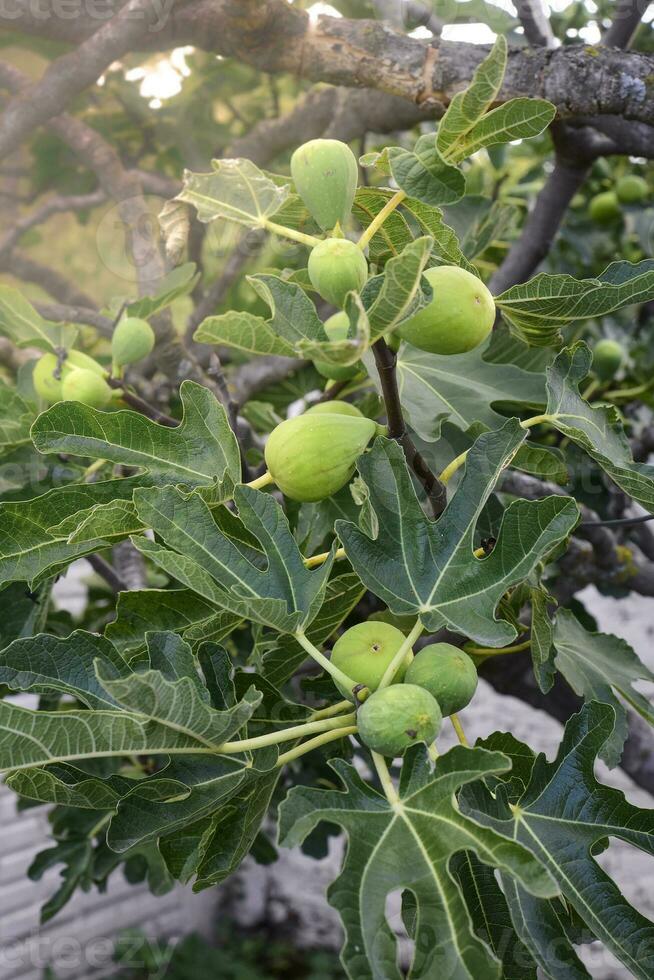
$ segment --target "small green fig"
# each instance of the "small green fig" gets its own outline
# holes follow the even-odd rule
[[[621,216],[621,208],[615,191],[605,191],[594,196],[590,202],[588,211],[590,219],[598,224],[603,225],[611,224]]]
[[[618,199],[621,203],[628,204],[640,203],[646,199],[649,193],[648,185],[644,178],[634,174],[629,174],[620,178],[616,184],[615,191]]]
[[[393,626],[383,622],[367,621],[352,626],[339,637],[332,650],[331,662],[356,682],[373,691],[377,689],[389,664],[406,638],[405,634]],[[412,651],[408,652],[394,678],[395,683],[403,679],[412,657]],[[349,699],[354,700],[353,692],[337,685],[342,694]]]
[[[471,700],[477,688],[478,678],[476,667],[472,660],[466,653],[450,644],[442,642],[429,645],[420,650],[407,670],[406,682],[424,688],[437,700],[443,716],[448,716],[463,709]]]
[[[105,373],[103,367],[94,359],[80,351],[70,350],[61,361],[53,352],[44,353],[34,365],[32,380],[37,395],[47,403],[52,404],[63,399],[62,384],[65,377],[73,370],[79,368],[92,372],[98,377],[103,378]]]
[[[112,337],[111,348],[114,373],[119,374],[123,367],[141,360],[150,354],[155,344],[155,335],[153,329],[146,320],[135,317],[126,317],[117,324]]]
[[[417,348],[440,355],[460,354],[472,350],[485,340],[491,331],[495,320],[495,305],[492,295],[480,279],[471,273],[457,266],[440,266],[427,269],[424,274],[433,290],[432,301],[397,329],[400,336]]]
[[[337,365],[318,359],[314,361],[314,365],[320,374],[327,379],[338,381],[348,380],[356,376],[360,369],[358,364],[350,365]],[[330,341],[339,341],[347,338],[349,327],[349,316],[343,311],[339,311],[331,316],[324,322],[323,327]]]
[[[62,400],[71,401],[76,401],[94,408],[102,408],[109,404],[112,396],[112,390],[104,379],[94,372],[84,368],[74,368],[64,375],[62,383]]]
[[[310,407],[305,414],[339,414],[352,417],[363,418],[364,416],[356,406],[348,402],[337,400],[330,400],[332,401],[320,402]]]
[[[306,502],[317,501],[334,494],[349,482],[355,470],[356,461],[377,431],[377,423],[366,418],[358,418],[337,414],[305,414],[282,422],[271,433],[265,448],[266,465],[277,486],[290,499]]]
[[[82,368],[91,371],[104,379],[106,374],[105,369],[95,359],[80,351],[74,350],[68,350],[66,359],[63,364],[63,369],[64,373],[73,368]]]
[[[369,749],[387,757],[400,756],[411,746],[421,742],[429,745],[437,738],[442,722],[442,713],[436,700],[427,690],[416,685],[404,683],[383,688],[371,694],[357,711],[357,722],[360,738]]]
[[[594,372],[601,381],[608,381],[613,378],[621,366],[624,359],[624,351],[619,342],[606,338],[599,341],[594,348],[592,366]]]
[[[310,253],[308,263],[308,272],[311,283],[321,296],[335,306],[343,307],[347,295],[351,290],[360,291],[368,278],[368,266],[365,256],[355,243],[343,238],[327,238],[315,246]]]
[[[297,191],[310,212],[323,231],[329,231],[338,223],[342,226],[350,215],[357,185],[358,169],[356,158],[347,144],[334,139],[314,139],[297,148],[291,158],[291,173]]]

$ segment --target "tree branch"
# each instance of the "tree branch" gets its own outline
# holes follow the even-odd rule
[[[0,259],[6,254],[13,249],[25,232],[34,227],[45,222],[53,215],[71,211],[77,211],[96,207],[106,201],[105,191],[99,190],[88,194],[67,196],[56,195],[43,203],[40,207],[16,221],[11,229],[0,240]]]
[[[514,0],[519,19],[523,27],[525,36],[532,47],[540,47],[551,48],[555,47],[556,41],[550,22],[543,5],[542,0]]]
[[[382,337],[372,347],[378,373],[387,415],[389,438],[395,439],[403,448],[407,462],[424,488],[430,503],[434,516],[438,517],[444,511],[447,501],[447,494],[444,486],[430,469],[422,454],[418,451],[408,432],[403,415],[397,382],[396,365],[396,355],[388,346]]]

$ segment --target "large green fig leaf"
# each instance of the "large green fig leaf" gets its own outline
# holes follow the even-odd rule
[[[12,388],[0,381],[0,455],[30,442],[30,427],[35,414],[34,409]]]
[[[0,619],[0,651],[4,650],[12,641],[24,637],[30,637],[39,633],[45,628],[48,612],[51,583],[46,583],[33,593],[28,590],[24,583],[14,583],[2,590],[2,615]]]
[[[110,461],[122,465],[141,468],[157,483],[175,483],[189,488],[210,487],[216,496],[229,496],[234,483],[240,480],[240,461],[237,441],[229,425],[224,408],[209,390],[191,381],[184,381],[179,389],[184,414],[178,427],[162,426],[138,413],[130,411],[102,412],[79,403],[58,403],[40,416],[32,426],[32,438],[37,449],[43,453],[65,453]]]
[[[192,204],[196,208],[199,221],[208,222],[221,218],[254,228],[265,228],[268,218],[280,208],[289,194],[289,184],[279,186],[247,159],[212,160],[213,171],[205,175],[185,171],[183,179],[183,189],[175,200]]]
[[[169,573],[232,613],[287,633],[300,632],[310,624],[321,606],[333,559],[329,558],[319,570],[307,570],[282,509],[272,496],[243,486],[236,488],[234,498],[243,530],[255,536],[260,548],[258,564],[218,527],[207,505],[196,495],[188,497],[172,487],[144,489],[135,494],[137,510],[144,524],[154,530],[168,550],[139,541],[138,545]]]
[[[54,489],[33,500],[0,502],[0,522],[3,532],[0,542],[0,584],[12,581],[26,581],[34,585],[62,570],[75,559],[102,549],[113,542],[101,536],[86,536],[84,540],[70,542],[68,529],[60,532],[55,528],[75,515],[86,514],[91,507],[131,498],[134,488],[143,481],[138,478],[125,478],[94,483],[69,485]]]
[[[403,408],[408,415],[413,429],[426,441],[439,440],[442,422],[447,419],[464,431],[476,422],[493,429],[501,424],[504,418],[491,407],[495,403],[517,403],[539,408],[546,402],[542,375],[526,371],[512,364],[498,364],[487,362],[479,348],[464,354],[445,356],[424,353],[405,343],[400,349],[397,362],[398,383]]]
[[[628,642],[614,635],[587,631],[570,610],[560,609],[557,614],[553,635],[553,642],[556,652],[555,665],[578,695],[587,700],[598,700],[612,705],[616,715],[615,731],[602,747],[601,756],[611,767],[618,764],[628,732],[626,711],[617,694],[634,708],[649,724],[654,726],[654,707],[649,699],[633,687],[634,682],[641,680],[654,681],[654,675],[639,659]]]
[[[574,529],[578,516],[577,506],[571,498],[552,497],[536,502],[517,500],[506,509],[496,545],[490,555],[480,560],[474,556],[476,523],[501,474],[525,440],[525,431],[515,419],[507,421],[501,430],[481,434],[469,452],[464,476],[439,521],[428,520],[419,504],[400,446],[387,440],[377,439],[372,450],[359,459],[359,470],[367,487],[380,531],[374,540],[352,523],[337,521],[336,528],[352,565],[364,584],[384,601],[394,613],[418,616],[430,633],[445,626],[489,646],[503,646],[517,635],[513,625],[495,618],[496,607],[507,589],[526,578],[541,560]]]
[[[433,774],[428,770],[422,751],[412,753],[404,763],[398,803],[393,805],[359,777],[356,771],[342,760],[330,763],[344,784],[345,791],[321,790],[305,787],[293,787],[280,809],[280,842],[287,846],[297,845],[322,821],[339,824],[348,833],[349,845],[341,875],[330,888],[329,901],[340,911],[347,937],[342,957],[348,976],[356,980],[379,978],[398,980],[402,975],[396,961],[396,942],[386,918],[386,903],[389,893],[406,889],[414,894],[418,910],[413,961],[410,974],[416,980],[434,980],[443,976],[472,979],[501,977],[501,966],[489,947],[475,934],[461,889],[448,869],[453,855],[472,850],[483,862],[516,877],[524,888],[542,897],[553,896],[558,889],[538,861],[529,859],[527,849],[493,834],[487,836],[479,822],[467,818],[459,810],[454,794],[468,783],[502,773],[510,767],[510,761],[501,753],[457,747],[438,759]]]
[[[437,135],[437,149],[447,163],[458,163],[484,147],[538,135],[551,123],[556,113],[555,107],[545,100],[522,98],[513,99],[491,110],[492,105],[498,95],[506,69],[507,55],[507,41],[503,35],[499,35],[490,53],[477,69],[469,86],[453,98],[439,125]]]
[[[387,156],[391,172],[399,188],[409,196],[431,206],[435,206],[451,204],[461,199],[465,192],[465,177],[459,169],[447,163],[440,154],[433,134],[426,134],[419,137],[412,151],[396,146],[389,147],[384,151]]]
[[[76,326],[60,323],[55,323],[45,320],[23,296],[19,290],[5,285],[0,285],[0,333],[6,336],[19,347],[34,347],[44,351],[68,350],[74,343],[78,332]]]
[[[515,753],[527,784],[523,792],[515,793],[516,780],[505,789],[498,782],[493,795],[479,783],[464,790],[461,801],[463,811],[511,841],[521,842],[547,868],[560,887],[562,895],[593,934],[640,980],[649,980],[654,971],[654,925],[632,907],[593,856],[608,838],[621,840],[654,855],[654,811],[641,809],[627,802],[622,792],[598,783],[594,774],[595,759],[614,729],[615,715],[612,706],[592,701],[569,721],[556,759],[550,763],[513,738]],[[535,901],[519,885],[512,883],[505,892],[521,937],[547,976],[555,980],[587,977],[551,907]],[[494,734],[482,744],[489,750],[507,747],[506,736]]]
[[[588,453],[620,488],[650,511],[654,511],[654,465],[634,462],[618,411],[614,406],[605,405],[591,406],[579,393],[580,382],[587,376],[593,356],[584,342],[572,347],[564,349],[547,370],[548,402],[546,412],[558,430]],[[654,270],[652,282],[654,290]]]
[[[530,345],[539,346],[555,345],[561,342],[560,328],[579,320],[602,317],[623,307],[644,302],[654,297],[654,260],[647,259],[635,264],[625,261],[614,262],[597,278],[579,280],[567,274],[551,275],[543,273],[525,283],[513,286],[495,298],[496,305],[516,335]]]

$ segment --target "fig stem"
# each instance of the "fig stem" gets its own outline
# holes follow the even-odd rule
[[[389,199],[384,207],[379,212],[364,231],[357,242],[358,247],[363,250],[368,244],[372,238],[384,223],[386,219],[402,202],[407,196],[404,191],[399,190]]]
[[[275,482],[269,471],[267,471],[259,477],[245,485],[253,489],[261,489]]]
[[[266,218],[265,223],[266,229],[280,236],[285,237],[305,245],[310,248],[313,248],[323,240],[303,233],[268,220]]]
[[[523,642],[502,648],[495,648],[483,647],[467,646],[462,647],[467,654],[475,656],[493,656],[516,653],[524,651],[530,648],[532,639],[528,639]]]
[[[610,390],[602,395],[603,398],[613,400],[619,398],[625,398],[629,399],[634,398],[646,392],[654,386],[654,378],[649,381],[635,387],[630,388]]]
[[[469,743],[457,714],[455,712],[449,717],[460,744],[466,747],[469,747]]]
[[[354,723],[356,716],[353,711],[348,715],[339,717],[307,722],[287,728],[281,731],[274,731],[252,738],[223,743],[217,747],[217,752],[224,754],[233,754],[248,750],[254,750],[286,741],[292,741],[308,735],[332,731]]]
[[[356,725],[352,725],[343,727],[334,731],[330,731],[317,736],[282,754],[278,757],[276,765],[280,767],[323,745],[333,741],[356,733],[358,730]]]
[[[89,482],[94,475],[108,462],[104,459],[97,459],[94,463],[90,464],[84,471],[82,475],[84,482]]]
[[[304,563],[307,568],[313,568],[325,562],[332,552],[325,552],[304,558]],[[341,559],[346,557],[346,553],[344,548],[338,548],[334,554],[334,559]]]
[[[371,750],[372,760],[378,775],[384,793],[390,805],[394,808],[400,804],[400,798],[392,779],[387,763],[383,756]]]
[[[342,687],[346,690],[353,690],[356,685],[355,681],[332,663],[306,636],[302,631],[293,634],[300,645],[309,655],[315,661]]]
[[[411,631],[400,646],[386,669],[378,687],[379,690],[391,684],[397,672],[404,660],[408,652],[422,633],[424,629],[419,617]]]
[[[440,474],[438,478],[440,482],[446,485],[452,477],[464,463],[468,454],[468,449],[460,454],[446,466]],[[528,429],[534,426],[542,423],[556,421],[557,415],[541,414],[519,422],[523,428]]]
[[[345,711],[349,712],[352,708],[352,703],[347,700],[343,700],[335,704],[312,712],[310,720],[314,721],[338,715]]]

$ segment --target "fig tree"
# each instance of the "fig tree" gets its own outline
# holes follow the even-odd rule
[[[291,173],[297,191],[313,217],[324,231],[329,231],[338,223],[342,226],[350,214],[356,190],[358,177],[358,167],[356,159],[348,145],[340,141],[331,139],[314,139],[297,148],[291,158]]]
[[[388,666],[406,638],[405,634],[393,626],[383,622],[368,621],[354,625],[343,633],[334,645],[331,657],[331,662],[355,681],[373,691],[377,689]],[[408,651],[402,664],[395,675],[394,682],[402,681],[412,657],[412,652]],[[344,696],[354,700],[353,692],[337,685]]]
[[[337,365],[318,359],[314,361],[314,365],[320,374],[327,379],[338,381],[348,380],[356,376],[359,371],[359,365]],[[333,341],[339,341],[347,338],[349,326],[349,316],[343,311],[339,311],[331,316],[324,322],[323,327],[328,338]]]
[[[420,650],[407,670],[406,681],[425,689],[436,699],[444,716],[448,716],[464,708],[471,700],[477,688],[478,678],[476,667],[472,660],[466,653],[450,644],[442,642],[429,645]]]
[[[624,351],[619,342],[606,338],[599,341],[594,348],[592,366],[594,372],[601,381],[608,381],[613,378],[619,369],[624,359]]]
[[[153,329],[147,321],[136,317],[126,317],[118,323],[113,333],[111,345],[113,369],[114,374],[119,376],[123,367],[141,360],[150,354],[155,344],[155,335]]]
[[[598,224],[605,225],[610,224],[617,220],[621,214],[621,208],[615,191],[605,191],[594,196],[591,200],[589,206],[589,215],[592,221]]]
[[[85,368],[74,368],[65,374],[62,383],[62,400],[71,401],[76,401],[94,408],[102,408],[109,404],[112,396],[112,390],[103,378],[96,373]]]
[[[352,417],[362,418],[364,417],[358,408],[351,403],[339,400],[331,400],[326,402],[320,402],[310,407],[305,414],[340,414]]]
[[[458,266],[441,266],[427,269],[424,274],[433,290],[432,301],[397,329],[400,336],[417,348],[436,354],[446,355],[459,354],[472,350],[485,340],[492,329],[495,318],[495,305],[491,293],[478,277]]]
[[[624,176],[618,180],[615,187],[615,191],[618,199],[621,203],[628,204],[640,203],[647,198],[649,191],[648,185],[644,178],[634,174]]]
[[[387,757],[401,756],[410,746],[421,742],[431,744],[437,738],[442,722],[442,713],[436,700],[425,688],[409,683],[403,683],[382,688],[371,694],[357,711],[357,723],[361,741],[371,750]]]
[[[302,502],[318,501],[336,493],[352,478],[357,460],[377,431],[377,423],[364,417],[359,418],[338,414],[305,414],[282,422],[272,431],[265,448],[266,465],[277,486],[289,498]]]
[[[353,290],[360,291],[368,278],[368,265],[365,257],[357,245],[347,239],[337,238],[328,238],[316,245],[310,253],[308,263],[308,272],[310,280],[314,287],[323,298],[335,306],[342,307],[349,292]]]

